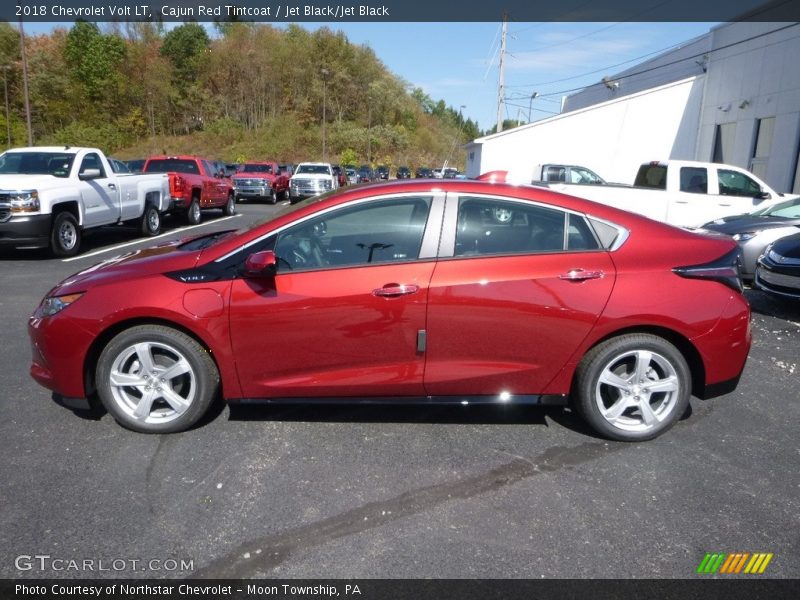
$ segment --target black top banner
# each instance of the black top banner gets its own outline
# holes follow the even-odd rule
[[[11,0],[0,5],[0,19],[5,21],[68,22],[80,19],[93,22],[134,21],[179,22],[224,22],[237,21],[275,23],[302,22],[498,22],[504,19],[519,22],[698,22],[743,21],[784,22],[800,20],[800,0],[703,0],[570,0],[457,0],[207,0],[203,1],[187,0],[70,0],[54,1],[38,0]]]

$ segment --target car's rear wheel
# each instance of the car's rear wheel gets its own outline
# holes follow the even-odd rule
[[[276,204],[278,200],[277,191],[273,188],[270,193],[268,200],[270,204]]]
[[[142,234],[148,236],[154,236],[159,234],[161,230],[161,216],[157,208],[151,204],[147,204],[145,207],[144,212],[140,220],[139,227]]]
[[[182,431],[192,426],[205,414],[212,402],[219,386],[219,373],[209,354],[196,340],[181,332],[168,327],[156,325],[144,325],[130,328],[117,335],[102,351],[96,369],[96,381],[99,396],[105,408],[122,425],[133,430],[146,433],[166,433]]]
[[[651,334],[627,334],[603,342],[587,353],[577,370],[573,398],[574,404],[578,411],[597,432],[612,439],[623,441],[642,441],[652,439],[671,428],[687,409],[691,392],[691,372],[681,352],[667,340]]]
[[[201,211],[199,199],[197,196],[193,196],[190,204],[187,209],[186,216],[186,220],[189,225],[198,225],[201,221]]]

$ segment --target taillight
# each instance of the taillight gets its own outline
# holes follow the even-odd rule
[[[179,193],[185,191],[185,182],[183,178],[177,175],[175,175],[173,179],[173,191]]]
[[[676,274],[686,278],[707,279],[719,282],[742,294],[743,286],[740,273],[741,257],[741,250],[737,247],[721,257],[713,261],[707,263],[696,265],[677,267],[673,269]]]

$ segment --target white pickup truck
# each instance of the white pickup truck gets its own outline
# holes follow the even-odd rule
[[[170,208],[169,182],[166,174],[116,174],[104,154],[98,149],[60,146],[11,149],[0,155],[0,245],[22,248],[50,248],[55,256],[70,256],[78,252],[83,231],[95,227],[133,221],[144,235],[153,236],[161,231],[161,214]]]
[[[293,203],[305,198],[318,195],[332,190],[338,188],[338,178],[334,175],[332,166],[328,163],[317,163],[305,162],[297,165],[292,176],[289,181],[290,202]]]
[[[633,186],[617,185],[585,185],[533,182],[561,192],[640,214],[656,220],[683,227],[696,227],[718,218],[750,212],[755,208],[793,197],[776,192],[750,172],[731,165],[676,160],[672,161],[646,163],[640,166]]]

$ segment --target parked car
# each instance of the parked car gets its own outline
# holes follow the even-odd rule
[[[411,170],[407,166],[402,166],[397,169],[396,178],[399,179],[411,179],[412,175]]]
[[[782,238],[770,244],[765,250],[764,254],[758,259],[755,273],[754,282],[756,287],[770,294],[800,300],[800,232],[790,236]]]
[[[53,391],[58,401],[80,407],[96,397],[120,424],[138,431],[160,433],[184,430],[199,421],[219,392],[231,403],[244,400],[352,402],[363,400],[414,403],[571,403],[597,432],[612,439],[639,441],[659,436],[685,414],[691,394],[706,399],[735,389],[751,345],[750,314],[738,274],[738,247],[732,240],[671,227],[628,212],[533,187],[501,185],[464,180],[422,181],[349,187],[321,198],[302,202],[245,231],[219,231],[130,253],[73,275],[50,290],[29,320],[33,379]],[[263,347],[269,339],[282,347],[265,361]]]
[[[738,242],[742,250],[742,277],[746,280],[753,280],[757,260],[769,244],[781,238],[800,232],[800,198],[795,198],[762,208],[747,214],[724,217],[705,224],[701,229],[729,235]]]
[[[442,179],[444,175],[443,169],[439,168],[435,168],[431,170],[432,177],[438,179]]]
[[[388,166],[382,165],[377,167],[376,174],[377,179],[385,180],[389,180],[390,171]]]
[[[345,171],[348,183],[349,184],[355,184],[359,183],[359,177],[357,172],[355,168],[349,167],[345,167]]]
[[[47,248],[57,257],[70,256],[79,253],[83,232],[97,227],[125,222],[135,224],[143,235],[152,236],[160,232],[162,214],[171,208],[169,183],[165,176],[122,173],[115,172],[105,155],[99,149],[64,146],[45,146],[10,149],[0,155],[0,245],[22,249]]]
[[[427,167],[420,167],[416,169],[415,176],[417,178],[433,178],[433,173],[431,169]]]
[[[146,159],[134,159],[125,161],[125,163],[131,173],[142,173],[143,169]]]
[[[375,174],[372,168],[368,165],[361,165],[358,170],[358,182],[363,183],[370,182],[375,180]]]
[[[234,188],[235,197],[237,201],[244,199],[266,200],[273,204],[277,203],[279,198],[289,199],[289,178],[285,172],[280,171],[278,164],[273,161],[265,161],[261,162],[247,162],[241,165],[231,180]]]
[[[442,170],[442,178],[449,179],[454,179],[458,178],[461,174],[457,168],[447,167]]]
[[[332,165],[332,169],[335,177],[336,177],[339,187],[344,186],[348,184],[347,176],[343,168],[339,165]]]
[[[107,157],[108,162],[113,172],[117,174],[124,173],[131,173],[131,171],[125,162],[111,157]]]
[[[746,170],[730,165],[689,161],[670,160],[649,162],[640,166],[633,186],[615,184],[601,185],[582,185],[567,183],[539,183],[555,190],[638,213],[660,221],[683,227],[699,227],[703,224],[722,217],[739,214],[797,196],[780,194]]]
[[[315,196],[334,190],[338,187],[338,181],[333,172],[332,167],[329,163],[299,163],[296,167],[293,175],[290,179],[290,202],[293,203],[308,197]]]
[[[224,177],[215,166],[213,161],[194,156],[184,155],[180,156],[159,156],[149,158],[144,167],[144,173],[168,173],[171,201],[171,210],[182,214],[189,225],[199,224],[201,220],[201,210],[216,208],[221,208],[224,215],[229,216],[234,215],[236,209],[234,191],[230,180]]]

